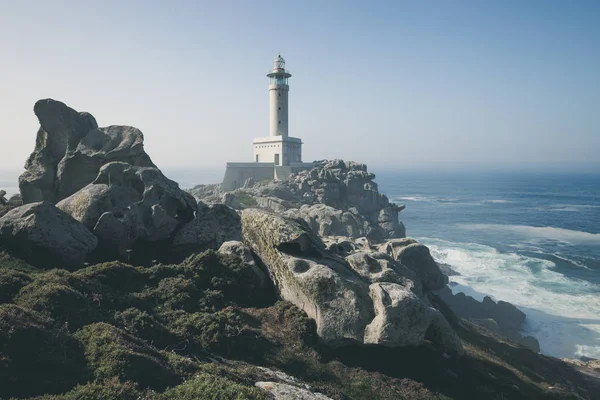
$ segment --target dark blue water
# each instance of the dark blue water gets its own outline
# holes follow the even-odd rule
[[[526,333],[532,334],[540,340],[543,352],[557,356],[569,357],[586,356],[600,358],[600,175],[564,174],[454,173],[415,173],[386,171],[376,174],[380,189],[393,201],[407,205],[400,216],[407,228],[407,233],[428,245],[437,260],[451,265],[463,275],[453,278],[453,291],[463,291],[478,298],[488,294],[496,299],[513,302],[528,314]]]

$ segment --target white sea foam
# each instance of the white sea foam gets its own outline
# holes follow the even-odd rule
[[[509,200],[499,199],[492,199],[490,200],[484,200],[483,203],[501,204],[504,204],[513,203],[513,202]]]
[[[542,208],[536,208],[539,210],[554,212],[580,212],[593,211],[596,209],[600,209],[600,205],[578,204],[553,204],[555,205],[550,205],[545,208],[541,209]]]
[[[513,201],[502,199],[478,200],[469,200],[458,198],[435,197],[431,197],[418,195],[412,196],[400,196],[392,197],[392,201],[399,201],[422,202],[434,204],[448,204],[460,206],[480,206],[494,204],[504,204],[513,203]]]
[[[460,224],[459,226],[465,229],[474,230],[503,231],[509,231],[520,235],[527,238],[536,239],[558,241],[574,244],[593,245],[600,244],[600,234],[553,227],[538,227],[522,225],[485,224]]]
[[[470,243],[457,243],[427,238],[419,239],[429,247],[434,258],[439,262],[447,264],[462,275],[449,277],[454,284],[453,291],[462,291],[480,300],[487,294],[496,300],[504,300],[513,303],[527,314],[527,319],[524,333],[535,336],[539,341],[543,353],[559,357],[574,357],[585,356],[600,359],[600,286],[580,279],[569,278],[555,271],[553,262],[533,257],[527,257],[513,253],[501,253],[492,247]]]

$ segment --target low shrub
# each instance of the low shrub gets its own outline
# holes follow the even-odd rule
[[[44,395],[31,400],[123,400],[159,400],[158,396],[155,392],[147,391],[140,391],[135,383],[129,381],[125,382],[121,382],[116,378],[113,379],[76,386],[74,389],[67,393],[60,395]]]
[[[126,293],[140,291],[148,283],[146,275],[143,268],[133,266],[116,261],[99,264],[81,269],[73,273],[73,275],[87,279],[91,279],[96,281],[109,287],[114,291]]]
[[[116,325],[132,335],[140,338],[159,348],[164,348],[179,341],[179,338],[166,326],[157,320],[152,316],[146,312],[135,308],[130,308],[123,311],[117,311],[114,316],[114,321]]]
[[[180,385],[165,391],[161,398],[165,400],[196,400],[200,399],[205,400],[259,400],[272,398],[267,393],[257,388],[253,387],[244,386],[221,377],[211,375],[204,373],[200,373]]]
[[[80,347],[69,334],[67,329],[56,325],[54,320],[37,312],[12,304],[1,304],[0,309],[0,386],[2,395],[23,397],[37,395],[45,393],[59,393],[68,390],[85,378],[85,364]]]
[[[93,282],[85,281],[64,270],[53,270],[46,273],[40,274],[30,283],[22,288],[14,300],[16,304],[41,312],[55,319],[59,322],[66,322],[74,329],[95,321],[99,320],[102,303],[110,297],[105,294],[109,292],[108,288]]]
[[[236,310],[232,308],[228,308],[214,313],[181,313],[173,322],[173,326],[182,334],[191,337],[200,346],[207,351],[217,353],[223,355],[230,355],[235,351],[239,344],[238,340],[244,331],[244,324],[240,313]]]
[[[0,266],[0,303],[11,302],[20,289],[30,283],[32,279],[29,275],[23,272],[14,270]]]
[[[157,312],[168,310],[176,310],[181,309],[187,311],[193,311],[197,310],[202,292],[197,287],[192,280],[182,277],[169,277],[159,281],[157,285],[146,289],[140,294],[140,298],[152,305]]]
[[[149,388],[157,390],[162,390],[169,386],[175,386],[180,380],[171,366],[167,357],[143,341],[112,325],[105,323],[95,323],[84,327],[73,335],[81,344],[90,369],[95,379],[100,380],[110,379],[116,377],[123,381],[132,381],[138,383],[143,388]]]

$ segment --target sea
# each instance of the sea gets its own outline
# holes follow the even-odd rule
[[[539,339],[542,353],[557,357],[579,358],[584,357],[600,359],[600,174],[546,173],[422,172],[374,170],[380,192],[385,193],[392,201],[407,206],[400,214],[408,235],[427,245],[438,262],[450,265],[459,275],[450,277],[452,292],[463,292],[479,300],[488,295],[491,299],[509,301],[527,314],[523,333]],[[223,170],[164,169],[165,174],[186,189],[200,183],[216,183],[221,179]],[[16,181],[17,173],[0,171],[0,188],[11,194],[18,192]]]
[[[436,261],[450,265],[459,275],[450,277],[452,292],[462,292],[479,300],[488,295],[493,299],[510,302],[527,314],[524,333],[539,339],[542,353],[552,356],[574,358],[587,357],[600,359],[600,174],[548,173],[523,173],[379,172],[375,171],[380,190],[394,202],[407,206],[400,214],[408,235],[427,245]]]

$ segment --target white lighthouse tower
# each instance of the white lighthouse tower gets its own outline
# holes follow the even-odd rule
[[[270,111],[269,136],[255,139],[253,143],[254,145],[254,161],[261,163],[268,162],[272,163],[276,166],[288,166],[292,164],[302,162],[301,151],[302,141],[298,138],[289,137],[288,130],[289,126],[288,121],[288,111],[289,87],[288,80],[292,76],[285,68],[285,61],[279,54],[274,61],[272,71],[266,75],[270,78],[269,87],[269,109]]]
[[[270,80],[269,85],[269,136],[265,137],[255,138],[253,142],[254,154],[253,162],[228,162],[221,188],[225,190],[234,190],[241,187],[250,179],[257,181],[270,179],[287,180],[292,173],[313,168],[314,163],[302,163],[302,143],[301,139],[289,136],[288,110],[289,86],[288,81],[291,75],[285,68],[285,60],[279,55],[275,58],[272,71],[267,74]]]

